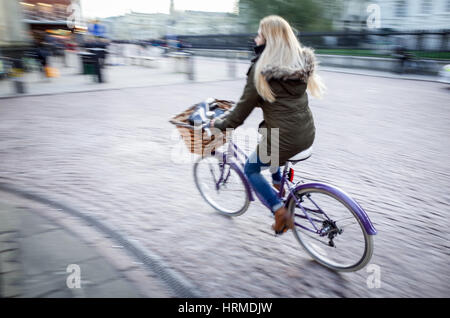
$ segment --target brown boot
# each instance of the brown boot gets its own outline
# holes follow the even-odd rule
[[[280,234],[284,233],[288,230],[294,228],[294,223],[290,214],[288,210],[283,206],[275,212],[275,222],[272,226],[273,231],[274,230],[276,234]]]

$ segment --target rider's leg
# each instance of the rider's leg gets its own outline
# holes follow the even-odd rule
[[[263,164],[258,157],[256,151],[250,155],[245,165],[244,170],[245,173],[255,191],[264,199],[266,204],[271,208],[272,212],[274,212],[283,207],[283,203],[276,193],[272,186],[268,182],[265,177],[261,173],[261,168],[269,166],[268,164]],[[277,173],[274,174],[277,175]],[[277,178],[277,176],[274,177]]]
[[[274,169],[270,168],[270,171],[272,175],[272,182],[275,183],[281,183],[282,176],[281,173],[280,167],[275,167]]]
[[[275,172],[274,173],[271,167],[270,171],[272,174],[272,183],[275,188],[279,191],[282,177],[280,169],[280,167],[277,167]]]
[[[247,177],[254,189],[270,208],[275,216],[275,224],[271,225],[276,234],[280,234],[294,227],[293,221],[282,201],[277,195],[275,191],[261,173],[261,168],[269,165],[267,164],[263,164],[259,159],[256,151],[250,155],[245,165],[244,170]]]

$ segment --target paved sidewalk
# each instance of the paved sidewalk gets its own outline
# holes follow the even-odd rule
[[[411,80],[433,82],[442,82],[442,79],[438,76],[427,75],[413,74],[400,74],[392,72],[388,72],[373,70],[353,68],[349,68],[326,66],[322,66],[321,69],[322,71],[329,72],[341,73],[350,74],[361,75],[375,77],[381,77],[394,79]]]
[[[11,80],[0,80],[0,98],[69,93],[95,91],[170,85],[196,82],[197,83],[240,79],[245,78],[250,62],[246,60],[229,60],[221,58],[213,58],[194,56],[194,80],[189,80],[187,74],[176,72],[175,62],[173,59],[160,57],[154,62],[154,67],[148,67],[133,65],[106,66],[103,71],[104,83],[96,83],[92,76],[79,74],[81,67],[77,61],[73,61],[65,68],[57,58],[52,59],[51,65],[58,68],[61,77],[49,79],[43,78],[41,73],[27,73],[22,79],[25,84],[26,94],[16,94]],[[432,76],[409,74],[401,74],[361,69],[321,66],[321,71],[328,72],[343,73],[397,79],[438,82],[440,78],[436,76]]]
[[[103,70],[104,83],[96,83],[93,76],[80,74],[81,66],[75,62],[65,68],[58,59],[53,58],[50,65],[59,69],[60,76],[56,78],[44,78],[42,74],[38,72],[26,73],[22,79],[25,84],[26,94],[16,94],[11,80],[0,80],[0,98],[7,97],[41,95],[106,90],[167,85],[194,82],[205,82],[227,80],[232,80],[238,78],[245,78],[247,70],[250,64],[250,61],[235,61],[235,69],[234,76],[229,73],[229,61],[223,59],[219,59],[199,57],[194,57],[194,81],[189,80],[186,73],[176,72],[176,65],[173,59],[160,57],[155,62],[155,67],[148,67],[133,65],[106,66]]]
[[[50,208],[0,192],[0,297],[45,297],[56,298],[91,297],[170,297],[171,293],[162,285],[156,277],[149,277],[145,270],[141,268],[139,263],[118,251],[121,247],[115,245],[107,239],[86,230],[80,230],[81,226],[72,218],[63,215],[64,225],[52,219],[49,215]],[[79,268],[80,288],[76,286],[76,272]]]

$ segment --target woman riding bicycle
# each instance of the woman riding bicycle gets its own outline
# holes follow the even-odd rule
[[[245,165],[245,172],[254,189],[271,207],[275,215],[275,224],[271,227],[278,235],[294,227],[292,218],[274,189],[261,174],[261,168],[276,165],[275,169],[271,169],[273,186],[279,190],[281,177],[279,165],[284,165],[288,159],[312,146],[315,138],[315,129],[313,117],[308,104],[307,88],[314,97],[320,97],[325,87],[316,73],[316,59],[312,49],[301,46],[290,25],[282,18],[278,16],[268,16],[261,20],[257,36],[255,40],[256,45],[255,50],[256,56],[253,60],[248,72],[247,82],[242,96],[233,111],[223,120],[219,119],[212,122],[212,126],[223,131],[229,128],[236,128],[241,125],[255,107],[261,107],[265,118],[260,124],[262,139],[254,153],[250,155]],[[278,140],[272,140],[272,129],[278,132]],[[276,153],[272,153],[271,149],[277,149]],[[261,160],[267,158],[271,160]]]

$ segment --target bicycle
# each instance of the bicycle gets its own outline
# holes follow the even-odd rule
[[[283,201],[294,219],[295,226],[292,231],[296,239],[312,258],[320,264],[335,271],[351,272],[359,270],[368,264],[373,254],[373,237],[377,232],[366,213],[358,203],[342,190],[331,185],[319,182],[307,183],[303,181],[294,183],[294,171],[292,166],[309,158],[312,154],[312,147],[289,159],[284,166],[280,188],[278,195]],[[211,156],[204,156],[195,161],[193,172],[196,185],[205,201],[221,214],[229,216],[239,216],[246,212],[251,201],[255,200],[253,193],[259,198],[262,203],[270,209],[263,199],[253,189],[244,172],[244,164],[248,158],[247,154],[230,139],[224,146],[211,152]],[[200,127],[208,131],[209,121]]]

